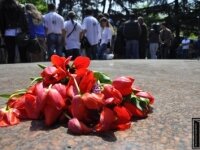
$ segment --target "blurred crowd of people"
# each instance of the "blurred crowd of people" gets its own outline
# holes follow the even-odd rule
[[[150,30],[147,26],[143,17],[137,17],[134,13],[130,13],[128,20],[120,19],[118,25],[113,24],[112,18],[110,19],[108,14],[100,14],[96,17],[93,16],[93,12],[91,8],[85,9],[85,16],[81,23],[77,18],[75,12],[71,11],[67,11],[67,17],[62,16],[56,12],[56,6],[53,4],[48,4],[48,13],[42,15],[33,4],[29,3],[24,5],[20,4],[15,0],[2,0],[0,7],[0,46],[0,60],[8,63],[23,62],[46,61],[50,60],[51,55],[56,54],[60,56],[72,56],[73,59],[80,55],[86,55],[92,60],[96,59],[103,60],[116,58],[119,59],[158,59],[156,58],[166,59],[170,58],[171,53],[175,50],[179,58],[188,58],[191,41],[186,36],[182,39],[181,44],[177,46],[177,42],[173,35],[171,30],[167,26],[165,22],[160,25],[152,24]],[[197,56],[199,56],[200,46],[200,37],[194,44],[195,52]]]

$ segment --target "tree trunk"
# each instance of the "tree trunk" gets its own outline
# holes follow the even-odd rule
[[[110,14],[110,13],[112,6],[112,0],[109,0],[109,1],[108,13]]]
[[[179,4],[178,0],[175,0],[175,16],[176,20],[175,25],[175,30],[176,34],[175,32],[177,38],[178,36],[179,38],[180,31],[180,27],[179,14]]]
[[[102,13],[105,13],[106,1],[107,0],[103,0],[102,2],[103,8]]]

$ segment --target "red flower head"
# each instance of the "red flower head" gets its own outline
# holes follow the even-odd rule
[[[116,129],[123,130],[130,128],[131,122],[130,124],[131,116],[125,107],[121,106],[122,107],[116,106],[114,109],[115,114],[116,112],[117,119],[115,124],[112,125],[116,126]]]
[[[88,109],[100,110],[103,106],[103,102],[104,96],[101,92],[101,94],[89,93],[85,93],[82,97],[84,104]]]
[[[40,109],[39,111],[40,106],[38,106],[36,98],[36,96],[29,94],[24,94],[23,96],[16,98],[12,98],[8,101],[8,105],[9,107],[17,109],[19,112],[19,118],[24,119],[39,119],[40,113]]]
[[[97,132],[103,132],[113,129],[113,124],[116,120],[117,119],[115,114],[110,108],[104,107],[100,115],[100,121],[96,126],[95,128]]]
[[[132,85],[134,81],[134,79],[130,77],[119,77],[114,80],[113,81],[112,85],[118,90],[120,91],[123,96],[126,96],[132,93]]]
[[[77,95],[73,97],[71,107],[71,113],[74,119],[75,118],[76,118],[81,121],[86,122],[87,122],[89,118],[88,117],[88,112],[89,114],[88,110],[84,104],[84,102],[81,96],[79,95]]]
[[[104,88],[102,92],[105,96],[105,104],[113,104],[117,105],[121,104],[122,100],[122,96],[120,92],[116,89],[114,88],[115,87],[109,84],[105,84],[103,88]]]
[[[80,134],[78,135],[83,134],[88,134],[92,132],[92,129],[87,127],[84,123],[80,122],[77,118],[72,118],[74,119],[70,119],[68,123],[68,129],[71,133],[76,134]]]
[[[73,67],[77,70],[84,69],[88,68],[90,64],[90,59],[87,57],[82,56],[78,56],[74,61],[73,63]]]
[[[68,96],[67,95],[66,86],[60,83],[58,83],[54,85],[53,84],[52,88],[57,90],[64,99]]]
[[[77,75],[76,79],[78,83],[79,89],[80,87],[80,92],[83,93],[88,93],[88,92],[90,93],[96,82],[96,80],[92,71],[88,70],[87,71],[80,75]]]
[[[66,106],[65,101],[61,94],[58,90],[51,88],[49,90],[48,88],[46,99],[46,105],[44,109],[45,123],[48,126],[52,125],[59,117],[63,111],[63,110]]]
[[[61,68],[65,71],[67,71],[67,67],[71,59],[71,57],[65,58],[66,57],[61,57],[57,55],[52,55],[51,57],[51,61],[53,65],[57,68]]]
[[[63,79],[66,78],[67,75],[65,71],[61,68],[57,68],[53,66],[48,66],[50,67],[46,67],[41,74],[42,78],[43,76],[43,81],[46,86],[47,84],[47,86],[51,84],[54,84]]]
[[[131,116],[136,117],[143,118],[147,116],[147,112],[140,110],[142,109],[136,108],[138,107],[134,104],[129,102],[125,102],[124,105],[125,108],[127,109]]]
[[[18,118],[19,113],[17,109],[13,108],[5,108],[7,107],[0,109],[0,127],[5,127],[18,124],[20,122]]]
[[[152,104],[153,104],[155,99],[154,99],[153,95],[152,95],[148,92],[140,92],[136,93],[136,95],[137,97],[141,97],[149,99],[151,105]]]

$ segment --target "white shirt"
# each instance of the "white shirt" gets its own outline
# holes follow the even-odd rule
[[[110,42],[112,38],[112,32],[110,28],[108,27],[106,27],[102,29],[101,41],[100,45],[104,44],[108,44],[108,42]]]
[[[99,23],[96,18],[92,17],[94,16],[89,16],[84,18],[82,26],[83,30],[86,30],[86,34],[85,35],[90,43],[91,45],[95,45],[98,44],[100,36],[99,38]]]
[[[183,47],[182,45],[182,49],[189,49],[190,41],[189,39],[183,39],[181,43],[182,43]]]
[[[65,39],[66,46],[65,44],[65,46],[66,50],[75,49],[80,49],[80,33],[82,32],[82,28],[80,24],[76,21],[74,21],[74,25],[70,19],[68,22],[67,20],[64,24],[64,28],[67,33]],[[73,29],[75,24],[77,24],[74,31],[73,32],[72,31]],[[72,33],[67,39],[67,36],[72,32]]]
[[[64,29],[64,18],[57,13],[55,12],[50,12],[44,16],[44,24],[47,29],[47,34],[53,33],[58,34],[62,34],[62,30]]]

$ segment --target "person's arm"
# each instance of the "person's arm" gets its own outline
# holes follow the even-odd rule
[[[48,32],[48,27],[47,16],[44,16],[43,18],[44,24],[43,22],[44,25],[45,33],[47,36]]]
[[[162,44],[164,44],[163,39],[162,41],[163,31],[160,31],[159,38],[159,42]]]
[[[86,18],[85,20],[84,18],[82,25],[82,32],[83,36],[86,34],[87,30]]]
[[[66,33],[65,26],[64,18],[62,16],[61,25],[61,31],[62,39],[62,43],[65,44],[65,37]]]

